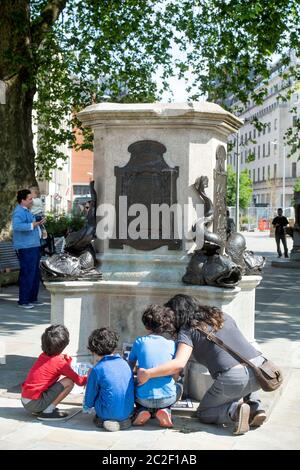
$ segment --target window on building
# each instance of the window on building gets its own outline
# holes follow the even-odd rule
[[[251,141],[252,137],[252,133],[253,132],[249,131],[249,138]]]
[[[243,164],[243,155],[244,155],[242,151],[241,153],[241,164]]]
[[[268,179],[270,179],[270,165],[268,165]]]
[[[268,142],[268,151],[267,156],[270,156],[270,142]]]
[[[264,124],[263,131],[263,135],[265,135],[266,131],[266,127]]]
[[[254,128],[253,131],[253,137],[255,140],[256,136],[256,128]]]
[[[262,167],[262,180],[265,181],[265,167]]]
[[[255,182],[255,169],[253,169],[253,173],[251,174],[253,174],[252,181]]]
[[[277,130],[277,119],[278,118],[274,119],[274,130]]]
[[[265,142],[263,145],[263,157],[265,157]]]
[[[257,179],[259,183],[260,180],[260,168],[258,168],[257,173]]]
[[[260,159],[260,146],[259,144],[257,150],[258,148],[258,159]]]
[[[269,121],[268,126],[268,133],[272,132],[271,131],[271,124]]]
[[[292,177],[295,178],[296,178],[297,174],[297,164],[298,163],[294,162],[292,164]]]
[[[298,117],[294,115],[293,118],[293,127],[297,127],[297,125]]]
[[[90,194],[90,189],[89,185],[74,185],[73,188],[73,195],[79,196],[85,196]]]
[[[277,164],[274,164],[274,179],[278,178],[277,177]]]

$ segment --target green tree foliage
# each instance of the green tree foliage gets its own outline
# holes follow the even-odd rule
[[[281,92],[280,101],[288,101],[297,86],[292,84],[300,80],[300,66],[291,64],[290,52],[293,48],[298,58],[300,53],[300,0],[210,0],[200,1],[186,0],[179,3],[172,1],[174,27],[182,33],[177,33],[176,41],[181,49],[185,51],[189,68],[195,78],[194,83],[189,85],[192,99],[197,99],[202,94],[208,96],[210,101],[220,102],[231,111],[240,111],[236,108],[232,109],[228,95],[236,97],[241,103],[241,110],[251,99],[259,106],[267,94],[267,87],[271,72],[270,66],[275,58],[281,57],[282,70],[281,77],[287,87]],[[291,149],[290,154],[295,153],[300,146],[300,118],[296,125],[288,129],[285,138]],[[259,131],[264,125],[256,119],[252,121]],[[296,109],[291,107],[291,112],[296,114]]]
[[[253,190],[252,185],[252,181],[249,176],[247,168],[240,173],[240,179],[239,184],[240,182],[239,203],[240,207],[244,209],[248,207],[250,203],[252,196]],[[233,169],[231,165],[228,165],[227,170],[227,195],[226,200],[227,206],[235,206],[236,202],[236,173]]]
[[[294,184],[293,191],[296,192],[300,192],[300,179],[299,177],[296,181],[295,186]]]
[[[58,157],[64,160],[64,155],[60,148],[66,141],[71,145],[76,145],[74,127],[80,128],[86,137],[82,148],[92,148],[92,137],[89,131],[85,132],[74,114],[86,106],[101,101],[103,96],[109,95],[109,101],[126,102],[152,102],[159,96],[153,78],[158,66],[164,66],[165,73],[171,73],[172,56],[170,47],[172,34],[171,25],[165,22],[161,9],[164,2],[151,0],[73,0],[61,2],[64,6],[59,17],[53,26],[44,36],[41,53],[38,58],[39,62],[37,77],[38,98],[35,104],[39,129],[39,145],[36,163],[40,176],[49,177],[51,169],[57,165]],[[40,22],[40,2],[35,2],[32,6],[33,23]],[[64,120],[66,128],[62,130],[60,126]]]
[[[70,231],[76,231],[82,228],[86,222],[86,218],[83,216],[72,214],[59,214],[47,213],[46,218],[45,227],[48,233],[57,236],[62,236],[66,235]]]

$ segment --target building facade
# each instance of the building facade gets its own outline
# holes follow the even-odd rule
[[[51,171],[51,179],[48,181],[39,181],[40,192],[45,205],[45,212],[51,212],[60,213],[64,212],[68,213],[72,210],[76,201],[80,202],[90,197],[89,183],[93,178],[93,153],[88,150],[83,150],[75,151],[74,148],[71,149],[66,145],[60,147],[60,151],[66,155],[66,161],[58,161],[58,168]],[[81,137],[78,132],[77,137],[78,142],[81,142]],[[35,136],[35,148],[37,148],[37,142]]]
[[[72,149],[71,156],[72,161],[71,178],[71,197],[74,204],[75,199],[81,200],[81,199],[90,197],[90,189],[89,184],[92,179],[93,181],[93,153],[89,150],[78,150]],[[82,136],[78,131],[76,136],[78,144],[81,144],[83,140]]]
[[[237,157],[240,163],[240,171],[247,169],[253,184],[253,205],[267,205],[273,208],[282,207],[286,209],[292,205],[293,191],[296,179],[300,177],[300,164],[298,152],[288,158],[291,148],[284,142],[284,136],[288,128],[295,126],[296,118],[300,116],[300,89],[293,92],[287,101],[281,101],[280,94],[284,95],[295,86],[289,78],[283,80],[282,75],[284,71],[281,65],[277,63],[273,67],[263,104],[258,106],[251,99],[238,115],[244,120],[244,125],[239,131],[238,135],[232,139],[234,147],[228,156],[228,163],[237,168]],[[251,122],[255,117],[265,126],[259,132]],[[230,104],[238,107],[238,103],[234,103],[233,97]],[[296,114],[291,112],[292,107],[296,109]]]

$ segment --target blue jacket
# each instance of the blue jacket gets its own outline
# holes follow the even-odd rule
[[[27,209],[18,204],[15,208],[13,214],[12,218],[13,236],[13,245],[16,250],[20,249],[37,247],[40,246],[40,233],[38,227],[32,228],[32,224],[35,220],[35,218],[31,212]]]
[[[134,406],[134,386],[133,375],[130,367],[126,361],[121,358],[119,354],[113,355],[106,355],[94,366],[89,375],[87,383],[84,404],[85,408],[90,408],[94,407],[98,417],[104,420],[114,420],[121,421],[127,419],[133,414]]]
[[[176,351],[176,345],[174,341],[163,337],[154,333],[147,335],[138,337],[135,341],[129,356],[129,363],[134,363],[138,362],[139,367],[146,369],[158,366],[174,359]],[[136,387],[136,397],[140,399],[160,399],[174,397],[176,396],[176,389],[175,382],[172,376],[166,376],[162,377],[152,378],[142,385]]]

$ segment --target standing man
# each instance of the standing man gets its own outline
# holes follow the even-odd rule
[[[278,215],[273,219],[272,224],[275,228],[275,238],[276,240],[278,257],[280,258],[282,255],[280,244],[280,240],[281,240],[284,248],[284,252],[285,258],[288,258],[288,251],[286,239],[285,228],[288,224],[288,220],[284,215],[283,217],[283,212],[281,208],[280,207],[277,211]]]
[[[13,236],[13,244],[18,254],[20,265],[19,288],[19,306],[28,309],[34,308],[34,304],[40,304],[37,299],[39,289],[40,277],[39,263],[40,261],[40,231],[39,226],[45,223],[45,219],[36,222],[35,216],[30,212],[33,198],[31,193],[28,189],[24,189],[17,192],[17,200],[18,204],[14,210],[12,218]]]

